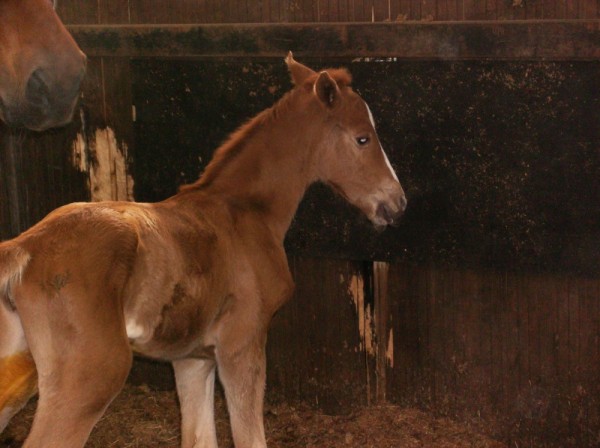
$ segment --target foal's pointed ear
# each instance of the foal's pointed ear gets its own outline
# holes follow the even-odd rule
[[[324,105],[330,108],[333,107],[336,102],[339,98],[340,91],[338,86],[335,80],[331,77],[327,71],[322,71],[319,75],[315,83],[314,87],[314,91],[317,96]]]
[[[302,64],[301,64],[294,60],[292,52],[290,51],[285,59],[287,65],[290,72],[291,77],[292,81],[295,85],[301,85],[311,76],[315,75],[315,72],[311,69]]]

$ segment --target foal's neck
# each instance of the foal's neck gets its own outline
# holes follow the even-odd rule
[[[270,227],[275,236],[282,242],[308,185],[315,180],[314,165],[312,158],[315,132],[311,132],[316,120],[307,120],[311,112],[305,107],[299,107],[292,92],[272,108],[260,114],[234,134],[222,147],[217,150],[213,159],[198,182],[187,189],[219,196],[228,202],[235,212],[255,213],[260,215],[260,219]]]

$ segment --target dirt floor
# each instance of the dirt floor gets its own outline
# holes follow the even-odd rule
[[[361,409],[344,416],[330,416],[308,407],[281,405],[267,405],[265,422],[269,448],[410,448],[417,447],[440,448],[460,447],[479,448],[498,448],[507,446],[479,433],[473,429],[445,418],[436,418],[418,410],[390,406]],[[179,447],[179,413],[175,392],[154,391],[146,386],[128,385],[117,398],[93,432],[87,446],[95,448],[128,448]],[[0,447],[9,448],[20,447],[29,429],[35,408],[35,402],[31,402],[12,422],[0,438]],[[217,425],[220,447],[233,447],[229,430],[227,413],[223,399],[217,395],[216,405]]]

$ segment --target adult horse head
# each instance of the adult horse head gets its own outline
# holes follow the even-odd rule
[[[81,82],[85,72],[86,58],[57,16],[50,0],[0,0],[0,119],[11,127],[23,127],[38,131],[66,124],[71,120],[79,92]]]

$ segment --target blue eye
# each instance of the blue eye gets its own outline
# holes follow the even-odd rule
[[[368,136],[361,136],[356,138],[356,142],[359,146],[363,146],[369,143],[370,140]]]

